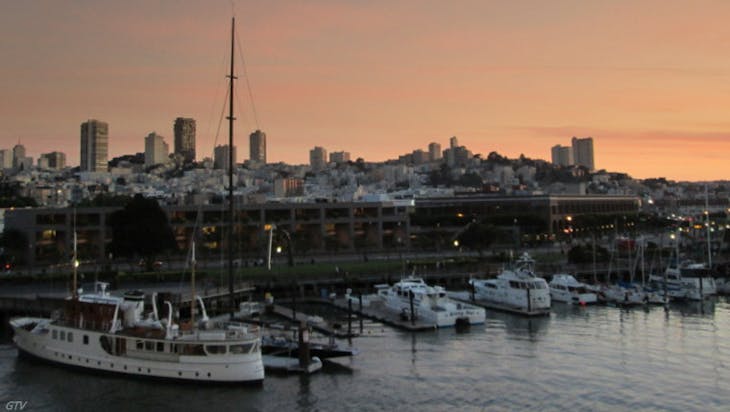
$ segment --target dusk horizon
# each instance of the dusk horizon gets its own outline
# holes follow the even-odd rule
[[[269,163],[307,164],[310,149],[317,145],[375,162],[393,159],[437,141],[445,149],[451,136],[475,153],[550,160],[551,146],[569,145],[572,136],[594,138],[596,170],[627,173],[636,178],[664,177],[681,181],[728,180],[730,168],[724,158],[730,151],[730,123],[723,114],[730,101],[721,80],[730,76],[730,30],[723,22],[730,5],[719,1],[701,10],[676,2],[589,4],[564,0],[550,5],[517,5],[488,2],[462,2],[456,7],[434,2],[358,3],[322,1],[308,4],[235,2],[235,13],[247,71],[238,63],[236,144],[239,162],[248,158],[248,134],[259,128],[267,134]],[[225,127],[215,139],[225,95],[225,77],[232,11],[230,2],[207,4],[184,2],[98,4],[84,1],[72,6],[42,1],[4,4],[0,16],[3,92],[0,148],[12,148],[19,140],[34,158],[51,151],[65,152],[70,166],[79,164],[79,125],[91,118],[109,123],[109,158],[144,151],[144,136],[157,131],[172,148],[174,119],[188,116],[197,120],[197,158],[212,157],[214,145],[227,143]],[[245,82],[251,84],[255,114]]]

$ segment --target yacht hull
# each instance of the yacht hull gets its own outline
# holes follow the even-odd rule
[[[13,341],[22,354],[51,363],[88,371],[158,379],[194,382],[227,383],[259,383],[263,381],[264,373],[260,352],[242,355],[190,356],[176,356],[176,361],[168,361],[148,359],[156,354],[148,354],[146,359],[132,354],[125,356],[111,355],[101,347],[102,337],[113,339],[123,339],[127,342],[139,340],[137,338],[104,333],[75,328],[52,325],[47,319],[37,318],[17,318],[10,321],[14,331]],[[44,323],[45,327],[30,329],[30,325]],[[74,338],[61,340],[59,336],[71,336]],[[173,342],[183,344],[183,340],[171,340],[168,344]]]

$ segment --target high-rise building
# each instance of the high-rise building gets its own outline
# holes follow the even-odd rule
[[[330,153],[329,157],[329,161],[332,163],[345,163],[349,161],[350,161],[351,157],[349,152],[341,151],[337,152],[334,152]]]
[[[167,161],[169,154],[169,145],[164,141],[164,137],[153,132],[145,137],[145,166],[149,167],[153,165],[165,163]]]
[[[66,166],[66,157],[65,153],[55,151],[49,153],[41,154],[38,160],[38,167],[42,169],[57,170],[63,170]]]
[[[445,150],[442,155],[446,158],[446,162],[449,167],[456,167],[454,166],[462,167],[466,165],[473,156],[472,152],[467,149],[463,146],[457,146]]]
[[[80,167],[81,171],[95,172],[108,171],[108,123],[97,120],[91,119],[81,124],[81,145]]]
[[[417,149],[412,152],[411,156],[411,160],[414,165],[418,165],[429,162],[429,154],[424,151],[420,149]]]
[[[1,150],[0,151],[0,169],[5,170],[14,168],[13,167],[13,155],[11,150],[7,149],[3,149]]]
[[[433,142],[431,143],[430,143],[428,147],[429,151],[429,161],[437,161],[442,159],[442,155],[441,146],[439,143]]]
[[[302,196],[304,193],[304,183],[303,179],[295,178],[278,178],[274,180],[274,197],[287,197]]]
[[[593,141],[592,137],[581,138],[573,137],[572,142],[573,159],[575,164],[584,166],[590,171],[595,171]]]
[[[26,149],[22,144],[18,143],[13,149],[13,154],[12,163],[14,171],[24,171],[28,170],[32,167],[33,163],[33,158],[26,155]]]
[[[327,163],[327,151],[322,147],[317,146],[310,150],[310,165],[313,171],[318,171],[322,170],[326,167]]]
[[[454,148],[459,147],[458,140],[456,136],[454,136],[449,139],[450,144],[450,148]]]
[[[256,130],[256,131],[250,134],[250,161],[255,162],[266,164],[266,134],[260,130]]]
[[[553,165],[566,166],[570,166],[574,164],[573,155],[573,148],[569,146],[554,145],[551,149],[551,156]]]
[[[229,166],[229,145],[219,145],[214,148],[214,168],[219,169],[228,170]],[[236,146],[233,146],[233,152],[234,166],[236,161]]]
[[[191,163],[195,161],[196,155],[196,121],[191,118],[187,118],[177,117],[174,123],[174,153],[182,155],[185,163]]]

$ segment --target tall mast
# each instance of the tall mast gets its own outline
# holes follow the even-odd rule
[[[234,165],[233,146],[233,123],[235,119],[233,113],[233,109],[234,79],[237,79],[234,75],[234,57],[235,35],[235,17],[232,17],[231,40],[230,72],[228,77],[230,78],[229,103],[229,115],[227,118],[229,121],[229,176],[229,186],[228,191],[229,199],[229,221],[227,233],[228,241],[228,255],[229,295],[230,317],[233,318],[235,310],[234,297],[233,274],[233,215],[234,211],[233,198],[233,169]]]
[[[707,244],[708,264],[708,268],[712,270],[712,261],[711,238],[711,227],[709,213],[709,202],[708,187],[709,186],[705,185],[705,209],[704,213],[706,218],[706,236]]]

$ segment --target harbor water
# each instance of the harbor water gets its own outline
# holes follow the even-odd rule
[[[474,326],[467,331],[447,329],[412,334],[366,320],[362,336],[352,340],[361,353],[353,358],[338,359],[313,376],[268,375],[261,387],[201,386],[98,375],[51,366],[19,357],[6,332],[0,350],[0,401],[7,410],[99,410],[135,410],[368,411],[395,410],[403,411],[580,410],[729,410],[730,394],[730,304],[725,297],[708,302],[629,310],[603,306],[581,307],[556,304],[550,316],[531,319],[487,310],[487,324]],[[359,331],[359,322],[352,325]]]

